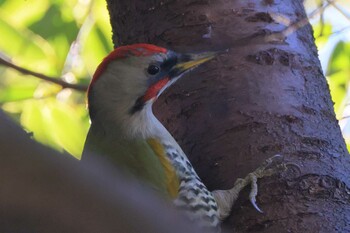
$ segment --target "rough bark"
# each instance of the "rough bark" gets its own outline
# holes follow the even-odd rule
[[[180,232],[199,232],[182,219],[177,213],[148,190],[133,181],[122,176],[102,161],[96,160],[88,164],[82,164],[68,155],[62,155],[35,142],[18,126],[12,122],[0,110],[0,232],[32,233],[75,233],[79,232],[90,233],[100,233],[123,232],[134,233],[145,232],[149,233]]]
[[[210,189],[222,189],[231,187],[236,178],[244,176],[255,169],[267,158],[277,153],[283,154],[287,162],[295,164],[286,173],[269,178],[262,179],[259,185],[258,203],[265,213],[261,214],[254,210],[245,197],[241,197],[225,225],[236,232],[350,232],[349,157],[334,112],[327,84],[320,67],[310,25],[306,26],[287,36],[283,43],[275,43],[252,39],[283,30],[285,26],[274,21],[269,12],[282,14],[294,23],[306,17],[301,0],[287,1],[190,0],[186,1],[166,0],[141,1],[107,0],[114,35],[113,39],[115,46],[140,42],[152,43],[179,51],[190,51],[213,50],[227,47],[231,48],[228,54],[219,57],[181,80],[166,92],[158,101],[155,108],[157,114],[185,151],[202,179]]]

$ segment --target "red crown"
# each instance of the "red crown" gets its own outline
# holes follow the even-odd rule
[[[167,49],[153,45],[149,44],[135,44],[131,45],[121,46],[115,49],[108,55],[107,55],[99,65],[96,70],[94,74],[88,89],[88,93],[89,92],[91,85],[99,79],[101,75],[106,69],[109,63],[117,59],[124,58],[130,56],[150,56],[157,53],[166,53]]]

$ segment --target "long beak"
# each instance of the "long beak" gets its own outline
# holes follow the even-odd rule
[[[173,67],[170,73],[170,78],[174,78],[185,72],[190,70],[212,59],[222,52],[221,51],[219,52],[207,52],[196,54],[183,54],[178,56],[177,64],[173,66]]]

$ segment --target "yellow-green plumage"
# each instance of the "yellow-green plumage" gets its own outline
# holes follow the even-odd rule
[[[107,56],[98,68],[88,92],[89,106],[89,111],[92,123],[86,141],[82,159],[87,160],[94,154],[104,157],[118,168],[140,180],[149,184],[157,191],[172,199],[175,205],[184,210],[190,219],[196,221],[199,225],[211,227],[219,227],[219,211],[215,200],[211,192],[209,192],[196,173],[183,151],[171,135],[152,113],[152,104],[166,87],[171,85],[186,71],[213,58],[213,53],[189,56],[181,56],[171,51],[151,45],[139,44],[140,45],[127,46],[117,49]]]
[[[168,191],[167,182],[166,170],[158,156],[154,150],[146,140],[141,138],[139,139],[128,139],[116,136],[115,137],[111,137],[96,129],[94,124],[92,124],[87,137],[82,158],[84,160],[89,159],[88,156],[93,156],[94,153],[107,159],[125,172],[129,173],[139,179],[151,184],[156,190],[167,195],[171,196]]]
[[[147,142],[155,153],[160,161],[165,173],[166,181],[166,185],[167,193],[171,196],[169,197],[175,198],[178,196],[179,186],[180,186],[178,177],[176,173],[175,169],[172,164],[167,155],[166,150],[162,144],[157,140],[159,139],[151,138],[146,140],[148,141]]]
[[[157,191],[174,200],[175,205],[185,211],[190,219],[194,220],[200,225],[208,227],[218,227],[219,221],[219,217],[218,208],[215,200],[211,193],[207,189],[198,176],[184,153],[176,142],[166,130],[163,126],[158,129],[163,132],[162,137],[154,136],[146,138],[126,138],[121,135],[111,134],[92,124],[87,137],[82,159],[87,160],[94,153],[107,159],[114,164],[120,169],[136,178],[149,184]]]

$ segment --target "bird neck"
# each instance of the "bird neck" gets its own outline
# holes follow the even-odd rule
[[[152,138],[159,138],[166,137],[170,136],[169,132],[166,129],[161,123],[154,115],[152,109],[152,103],[147,103],[144,107],[140,112],[135,113],[128,118],[125,119],[124,124],[127,128],[125,129],[127,134],[128,135],[132,137],[136,138],[140,137],[145,139]]]
[[[99,125],[102,127],[106,135],[113,135],[116,137],[122,137],[128,139],[142,139],[157,138],[162,139],[173,138],[170,134],[166,129],[154,115],[152,109],[152,103],[147,103],[141,111],[131,114],[127,112],[123,114],[120,110],[117,114],[106,114],[107,111],[101,111],[99,115],[93,119],[92,124]]]

